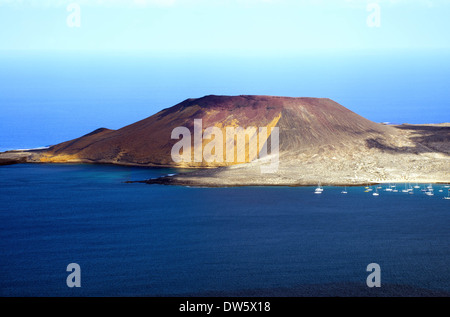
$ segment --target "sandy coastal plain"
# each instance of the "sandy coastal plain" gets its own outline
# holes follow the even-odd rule
[[[260,170],[260,161],[223,168],[200,170],[146,181],[149,183],[154,183],[201,186],[315,186],[319,182],[323,185],[354,186],[378,183],[450,183],[450,124],[438,124],[436,125],[407,125],[393,126],[398,132],[397,140],[403,146],[386,148],[381,144],[372,144],[368,142],[351,146],[335,147],[327,146],[311,148],[307,151],[298,151],[298,153],[282,153],[280,157],[278,171],[274,173],[262,174]]]

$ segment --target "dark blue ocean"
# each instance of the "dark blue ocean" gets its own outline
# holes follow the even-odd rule
[[[380,191],[380,196],[375,197],[360,187],[349,187],[347,195],[341,194],[341,188],[326,186],[323,195],[314,195],[312,187],[268,187],[202,188],[124,183],[129,180],[140,180],[178,172],[172,169],[158,169],[101,165],[59,165],[24,164],[0,167],[0,296],[164,296],[210,294],[245,294],[252,290],[263,290],[262,294],[271,294],[272,289],[300,289],[309,285],[336,286],[339,293],[339,285],[358,285],[365,287],[368,263],[378,263],[381,268],[381,288],[390,285],[400,285],[408,288],[450,292],[450,201],[442,199],[446,193],[437,192],[443,186],[435,185],[435,196],[429,197],[418,191],[413,195]],[[81,288],[69,288],[66,284],[68,263],[78,263],[81,268]]]

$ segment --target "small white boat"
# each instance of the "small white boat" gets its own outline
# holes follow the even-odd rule
[[[375,190],[377,191],[373,193],[373,196],[379,196],[378,189]]]
[[[406,182],[405,185],[405,189],[402,189],[403,194],[404,193],[408,193],[413,190],[410,186],[410,185],[407,186]]]
[[[347,194],[348,193],[346,189],[346,186],[345,189],[342,191],[340,192],[343,194]]]
[[[320,186],[320,182],[319,181],[318,186],[315,190],[315,194],[321,194],[323,192],[323,188]]]
[[[429,196],[433,196],[434,195],[433,192],[429,191],[425,192],[425,194]]]

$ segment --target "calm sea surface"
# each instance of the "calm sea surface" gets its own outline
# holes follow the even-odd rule
[[[429,197],[418,191],[413,195],[383,192],[377,198],[360,187],[348,188],[348,195],[343,195],[340,188],[326,186],[323,195],[314,195],[312,187],[292,188],[281,187],[201,188],[123,183],[128,180],[140,180],[176,172],[176,170],[94,165],[42,165],[25,164],[0,167],[0,296],[123,296],[198,294],[208,292],[230,292],[255,289],[297,288],[310,284],[357,283],[365,286],[367,264],[374,262],[381,266],[383,284],[389,283],[440,291],[450,291],[450,201],[442,199],[445,193],[439,193],[440,186],[435,185],[436,196]],[[78,263],[81,268],[81,288],[67,288],[68,263]]]

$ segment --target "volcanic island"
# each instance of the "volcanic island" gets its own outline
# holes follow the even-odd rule
[[[209,95],[201,98],[189,99],[142,120],[117,130],[101,128],[78,138],[41,149],[7,151],[0,154],[0,165],[20,163],[81,163],[180,168],[180,172],[154,179],[141,181],[146,183],[217,187],[230,186],[309,186],[316,185],[357,186],[379,183],[450,183],[450,123],[430,124],[401,124],[395,125],[372,122],[330,99],[322,98],[263,96],[250,95],[230,96]],[[188,142],[189,152],[185,145],[179,153],[181,135],[175,131],[184,131],[190,135],[183,142]],[[276,150],[276,167],[263,173],[263,167],[274,162],[274,146]],[[182,159],[174,159],[174,147],[177,154],[183,154]],[[241,146],[237,146],[240,132],[243,136]],[[228,158],[230,144],[236,148]],[[231,139],[227,138],[229,131],[236,132]],[[206,151],[214,156],[205,156]]]

